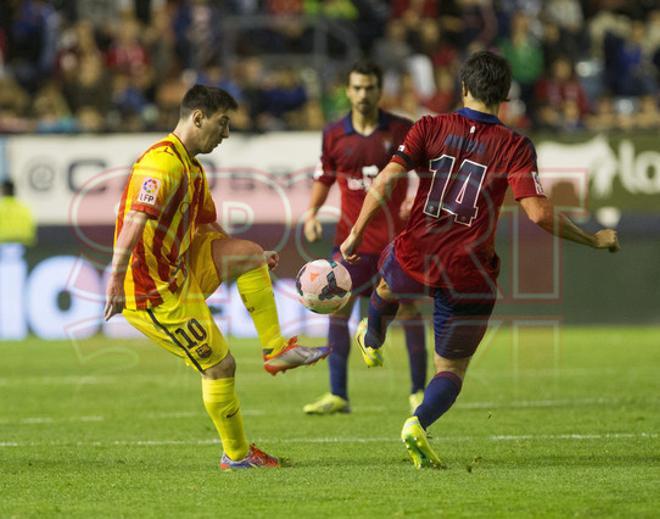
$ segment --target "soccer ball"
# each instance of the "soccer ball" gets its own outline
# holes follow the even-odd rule
[[[296,277],[296,287],[300,300],[304,306],[315,313],[324,314],[330,314],[340,309],[349,299],[351,295],[352,281],[348,270],[341,264],[331,260],[319,259],[305,264],[299,271]]]

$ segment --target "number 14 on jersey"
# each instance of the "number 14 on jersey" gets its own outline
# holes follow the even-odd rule
[[[451,182],[456,158],[450,155],[443,155],[430,161],[429,168],[433,175],[431,184],[424,209],[424,213],[435,218],[440,218],[442,210],[453,215],[455,222],[464,225],[471,226],[478,213],[477,200],[481,189],[487,166],[465,159],[463,160]]]

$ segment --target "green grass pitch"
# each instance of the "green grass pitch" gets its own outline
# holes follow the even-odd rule
[[[433,445],[449,467],[445,470],[414,470],[399,439],[400,426],[407,416],[408,370],[401,332],[395,328],[386,347],[386,367],[367,370],[354,350],[349,363],[353,414],[330,417],[304,417],[300,408],[327,389],[327,367],[323,364],[272,377],[262,370],[256,341],[231,340],[238,365],[237,382],[249,438],[270,453],[289,458],[289,466],[279,470],[220,473],[217,466],[220,449],[215,432],[202,407],[198,374],[167,353],[145,341],[86,340],[80,343],[31,341],[0,343],[0,517],[485,517],[658,517],[660,503],[660,328],[501,328],[493,327],[478,350],[457,405],[431,428]]]

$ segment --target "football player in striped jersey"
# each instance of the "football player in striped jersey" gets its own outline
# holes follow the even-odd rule
[[[269,271],[276,266],[279,258],[276,252],[266,252],[255,242],[230,237],[217,221],[217,214],[204,171],[196,155],[210,152],[229,136],[230,117],[238,104],[228,93],[220,89],[195,84],[182,99],[179,122],[173,132],[150,147],[134,165],[120,202],[116,223],[111,275],[106,292],[105,319],[121,312],[131,325],[169,351],[182,358],[201,373],[204,405],[219,433],[224,451],[220,466],[225,469],[280,465],[277,458],[269,456],[247,442],[234,385],[235,363],[226,340],[214,321],[206,300],[222,282],[236,281],[241,297],[253,320],[262,346],[265,369],[272,374],[299,366],[312,364],[328,355],[328,348],[311,348],[298,345],[295,337],[288,339],[281,334]]]

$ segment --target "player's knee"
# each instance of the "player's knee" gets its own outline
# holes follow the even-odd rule
[[[331,318],[346,319],[350,318],[356,297],[352,297],[347,303],[338,310],[331,315]]]
[[[385,281],[381,279],[377,287],[376,291],[379,297],[384,300],[390,302],[396,302],[397,300],[396,296],[393,293],[390,288]]]
[[[204,375],[207,378],[214,379],[225,378],[229,378],[235,376],[236,365],[235,360],[230,352],[221,362],[205,370]]]
[[[245,240],[243,245],[245,251],[244,253],[246,257],[253,258],[257,258],[263,262],[263,257],[264,251],[262,247],[258,244],[249,240]]]
[[[239,264],[260,262],[264,264],[265,260],[263,256],[264,252],[263,248],[255,242],[249,240],[235,239],[216,240],[213,244],[213,256],[214,260],[219,267],[227,268]]]
[[[256,243],[248,240],[233,240],[231,243],[227,244],[220,248],[214,258],[217,267],[223,280],[229,280],[248,272],[265,264],[264,251],[262,247]]]
[[[436,373],[444,372],[448,371],[453,373],[463,379],[467,370],[471,357],[451,359],[436,354],[434,358]]]
[[[256,243],[248,240],[243,240],[240,249],[238,256],[239,264],[237,266],[241,271],[245,272],[257,267],[259,267],[265,263],[264,252],[263,248]]]
[[[246,264],[253,265],[257,263],[262,263],[265,261],[263,256],[264,252],[263,248],[256,243],[249,240],[237,240],[229,252],[229,258],[226,258],[237,264]]]
[[[414,303],[401,303],[398,311],[397,318],[401,320],[416,320],[421,319],[421,315],[417,307]]]

